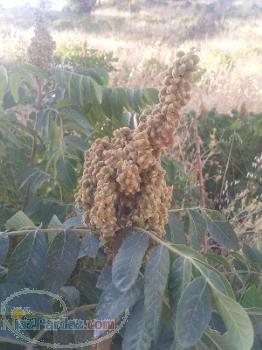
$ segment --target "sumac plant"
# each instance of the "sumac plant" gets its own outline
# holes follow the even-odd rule
[[[132,128],[137,125],[137,115],[145,108],[157,102],[158,97],[157,90],[151,88],[141,89],[114,88],[109,86],[109,79],[107,71],[101,68],[85,67],[81,72],[77,72],[71,67],[51,67],[50,62],[54,43],[46,30],[42,19],[37,22],[36,33],[28,50],[28,55],[30,60],[27,64],[11,67],[0,66],[0,153],[1,157],[0,166],[0,208],[1,218],[0,227],[13,214],[18,210],[22,210],[35,220],[47,224],[55,213],[61,218],[65,218],[66,214],[72,210],[74,201],[73,192],[77,185],[77,177],[83,162],[83,153],[97,137],[112,134],[113,130],[122,126],[128,126]]]
[[[80,189],[76,199],[78,205],[77,214],[62,223],[55,214],[49,222],[36,225],[21,209],[6,221],[5,230],[0,236],[0,294],[1,302],[14,293],[23,290],[39,290],[59,294],[66,303],[67,311],[61,310],[61,305],[46,299],[43,295],[24,294],[9,304],[10,315],[18,320],[32,318],[36,315],[56,319],[112,320],[121,326],[115,335],[102,328],[67,331],[43,329],[23,331],[23,335],[34,340],[26,343],[20,335],[15,336],[9,327],[2,327],[0,340],[6,349],[39,349],[44,344],[54,344],[54,348],[114,350],[155,350],[159,349],[176,350],[188,349],[201,350],[261,350],[262,309],[261,280],[262,252],[255,246],[251,246],[239,241],[233,228],[219,212],[205,208],[202,204],[197,208],[169,209],[171,188],[166,187],[164,174],[161,168],[160,157],[166,147],[172,144],[180,109],[189,98],[190,82],[198,60],[196,54],[179,52],[175,66],[167,72],[164,88],[160,91],[159,102],[151,114],[142,118],[137,128],[132,131],[126,128],[115,131],[112,137],[96,140],[86,154]],[[86,95],[76,94],[75,86],[67,83],[73,73],[67,72],[63,76],[67,97],[86,104]],[[88,340],[93,342],[92,347],[87,345]]]

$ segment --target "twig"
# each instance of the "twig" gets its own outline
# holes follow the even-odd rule
[[[34,232],[38,230],[44,233],[60,232],[64,232],[68,230],[68,229],[57,227],[58,228],[53,228],[41,229],[37,228],[31,229],[26,229],[14,231],[4,232],[9,236],[16,236],[23,235],[25,234]],[[69,229],[72,231],[79,234],[84,234],[92,232],[88,229]]]
[[[231,157],[233,148],[234,140],[234,136],[232,139],[229,153],[226,166],[223,176],[222,185],[221,184],[220,195],[220,200],[222,195],[224,185],[225,183],[226,177],[228,170]]]
[[[195,137],[196,157],[196,162],[198,177],[199,181],[200,201],[200,205],[201,209],[206,207],[205,196],[205,188],[203,172],[203,165],[201,157],[201,139],[198,130],[197,120],[198,119],[194,118],[193,129],[194,129]],[[207,232],[205,232],[204,239],[204,252],[206,253],[208,250],[208,236]]]
[[[200,209],[199,205],[198,207],[184,208],[170,209],[169,208],[169,212],[175,212],[173,213],[177,212],[191,210],[196,210]],[[205,208],[200,208],[203,209],[207,209]]]

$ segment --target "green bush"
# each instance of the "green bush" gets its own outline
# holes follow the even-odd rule
[[[69,7],[72,11],[83,14],[84,13],[89,13],[92,11],[95,6],[97,1],[95,0],[68,0],[69,4]]]

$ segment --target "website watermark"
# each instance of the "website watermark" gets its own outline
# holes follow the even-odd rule
[[[72,318],[68,316],[70,313],[67,308],[66,303],[60,295],[51,292],[39,290],[24,289],[20,291],[12,294],[1,303],[1,318],[0,329],[7,330],[13,334],[18,340],[35,345],[45,346],[46,348],[55,349],[77,349],[94,345],[113,337],[126,323],[130,312],[126,309],[123,316],[118,322],[112,319],[94,319]],[[28,331],[41,332],[43,335],[45,332],[70,331],[96,331],[103,335],[97,339],[91,338],[82,343],[68,344],[50,343],[36,337],[29,337]],[[18,306],[12,307],[12,303],[15,299],[25,295],[31,295],[39,295],[48,297],[60,304],[62,310],[60,313],[50,314],[46,314],[46,315],[33,312],[29,306]]]

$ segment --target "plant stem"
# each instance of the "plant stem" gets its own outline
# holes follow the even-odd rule
[[[54,228],[40,229],[36,227],[37,228],[31,229],[33,228],[20,230],[14,231],[10,231],[5,233],[9,236],[16,236],[23,235],[25,234],[34,232],[38,230],[44,233],[61,232],[65,232],[66,230],[66,229],[58,227],[59,228]],[[92,232],[88,229],[69,229],[72,231],[79,234],[84,234]]]
[[[203,172],[203,165],[201,157],[201,138],[199,134],[197,120],[197,118],[194,118],[193,126],[195,138],[196,158],[196,162],[197,174],[199,182],[200,200],[200,208],[203,208],[202,209],[206,207],[205,194],[205,188]],[[204,252],[206,253],[208,250],[208,236],[207,232],[205,232],[204,239]]]

